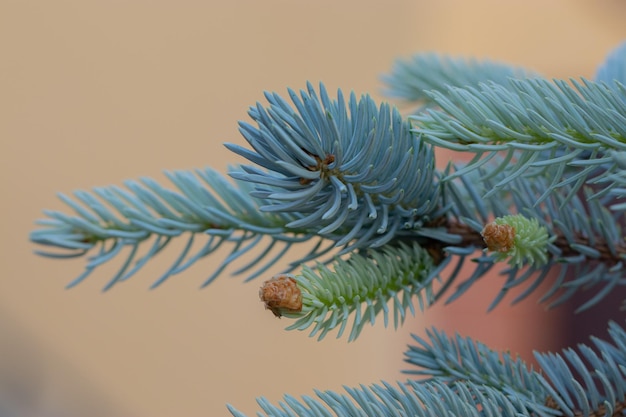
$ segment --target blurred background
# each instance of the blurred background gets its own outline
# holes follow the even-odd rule
[[[492,59],[534,69],[549,77],[592,76],[605,55],[626,37],[626,3],[620,0],[434,1],[198,1],[0,1],[0,154],[3,203],[0,276],[0,416],[115,416],[146,417],[227,415],[226,402],[251,415],[257,409],[254,398],[263,395],[276,402],[285,393],[311,395],[313,388],[328,389],[402,378],[403,353],[412,333],[421,334],[433,324],[530,358],[532,349],[556,350],[569,338],[568,307],[549,312],[531,299],[511,309],[506,301],[490,315],[484,312],[499,286],[498,276],[486,279],[459,301],[447,307],[438,306],[408,321],[402,329],[366,328],[356,343],[330,337],[318,343],[304,332],[283,332],[289,322],[264,311],[257,294],[261,280],[248,284],[225,275],[203,291],[197,289],[220,259],[209,258],[151,292],[148,287],[178,254],[174,246],[130,280],[106,293],[100,292],[117,265],[105,265],[77,288],[65,291],[64,286],[82,271],[84,260],[57,261],[36,257],[27,236],[45,208],[66,210],[54,194],[112,184],[146,175],[166,184],[162,171],[210,166],[225,172],[228,164],[242,161],[222,148],[225,141],[244,144],[237,131],[237,120],[245,120],[248,107],[263,99],[263,90],[285,92],[286,87],[303,88],[308,80],[381,98],[380,76],[389,70],[394,59],[423,51]],[[448,156],[439,154],[439,162],[445,164]]]

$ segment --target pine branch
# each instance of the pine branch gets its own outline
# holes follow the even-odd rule
[[[489,388],[482,389],[470,384],[458,384],[456,391],[444,384],[436,382],[421,384],[410,381],[403,384],[398,382],[397,386],[385,382],[368,387],[350,388],[346,387],[347,395],[329,391],[315,391],[317,398],[305,396],[300,400],[287,394],[277,407],[261,397],[257,402],[266,414],[257,413],[258,416],[285,417],[299,416],[304,417],[359,416],[384,417],[406,416],[423,417],[457,416],[470,417],[494,416],[507,417],[533,416],[518,402],[509,400],[502,392]],[[246,416],[228,404],[229,411],[236,417]]]
[[[283,246],[281,255],[293,244],[311,239],[315,236],[303,229],[290,229],[284,226],[295,219],[292,215],[283,213],[262,213],[259,208],[263,201],[249,198],[249,185],[240,182],[236,187],[212,169],[190,171],[179,171],[166,174],[178,191],[173,191],[165,188],[150,178],[125,183],[127,189],[115,186],[96,188],[91,192],[76,191],[73,199],[61,194],[60,199],[76,212],[74,216],[55,211],[44,211],[48,218],[36,222],[43,227],[32,232],[30,238],[35,243],[56,248],[61,251],[37,251],[41,255],[56,258],[80,257],[96,251],[88,260],[84,273],[70,283],[68,287],[77,285],[99,266],[122,254],[125,248],[131,248],[120,269],[104,288],[105,290],[129,278],[164,249],[173,239],[187,235],[187,243],[170,268],[153,283],[153,289],[171,276],[182,272],[194,263],[224,246],[231,245],[231,253],[204,283],[208,284],[232,261],[259,244],[264,236],[270,240],[259,256],[238,271],[243,272],[256,268],[248,278],[253,278],[273,265],[279,258],[270,258],[271,248]],[[206,236],[206,242],[193,254],[194,241],[200,236]],[[316,256],[327,251],[315,249],[312,255]],[[140,246],[148,249],[140,256]]]
[[[603,82],[611,86],[616,81],[626,85],[626,42],[624,42],[611,51],[602,65],[598,70],[596,74],[595,81],[599,82]]]
[[[186,246],[170,268],[152,286],[156,286],[227,243],[232,245],[231,253],[204,284],[208,284],[235,259],[259,244],[265,235],[269,242],[255,259],[238,272],[252,270],[251,279],[274,265],[294,243],[319,237],[321,243],[308,255],[291,265],[314,260],[338,247],[341,253],[412,240],[426,249],[440,269],[453,262],[457,263],[435,298],[440,298],[462,272],[465,259],[472,259],[476,268],[448,300],[458,297],[498,261],[509,257],[513,263],[505,285],[493,306],[514,286],[536,277],[521,299],[534,290],[554,265],[564,265],[563,271],[574,265],[581,279],[565,283],[559,278],[548,295],[564,290],[555,303],[561,302],[585,285],[603,283],[603,288],[584,308],[596,303],[621,280],[623,241],[619,232],[609,226],[616,220],[591,196],[587,206],[574,197],[577,184],[557,187],[540,177],[529,179],[506,171],[506,160],[490,171],[480,169],[435,172],[432,148],[411,134],[398,113],[384,104],[379,107],[366,95],[359,100],[352,94],[346,104],[340,90],[336,100],[331,100],[322,85],[319,94],[310,86],[299,94],[289,90],[293,108],[277,94],[267,94],[269,108],[258,105],[249,111],[257,127],[241,122],[241,130],[253,151],[232,144],[228,147],[256,164],[231,172],[238,182],[236,188],[213,171],[198,171],[201,181],[189,172],[168,174],[178,191],[169,191],[148,178],[143,183],[127,182],[129,191],[114,187],[75,193],[80,203],[61,197],[77,213],[77,217],[49,211],[50,219],[41,224],[46,227],[31,234],[32,241],[68,250],[64,255],[45,253],[50,256],[82,256],[99,245],[101,250],[88,262],[85,273],[69,285],[76,285],[98,266],[117,256],[125,246],[131,249],[120,270],[105,288],[128,278],[169,243],[172,238],[188,233]],[[553,242],[544,246],[515,244],[512,252],[474,258],[474,250],[484,246],[478,236],[491,217],[503,217],[516,212],[537,223],[536,231],[546,227]],[[197,234],[209,234],[208,243],[193,255],[191,251]],[[138,257],[140,244],[156,234],[156,239],[143,256]],[[461,178],[461,188],[452,181],[437,182],[437,177]],[[462,223],[474,232],[470,237],[458,233]],[[271,258],[269,253],[281,246],[278,254]],[[322,240],[331,241],[322,250]]]
[[[344,253],[352,249],[382,246],[404,231],[417,229],[438,210],[439,188],[435,181],[434,155],[432,149],[410,133],[409,126],[396,110],[385,104],[378,106],[368,95],[358,99],[352,93],[346,103],[342,91],[338,91],[336,100],[331,100],[324,86],[320,83],[319,96],[311,84],[307,84],[307,90],[298,93],[288,90],[292,105],[277,94],[265,93],[269,106],[265,109],[260,103],[250,109],[249,114],[258,126],[240,122],[240,131],[254,150],[250,150],[233,144],[226,144],[229,149],[256,164],[231,173],[234,177],[257,185],[252,195],[268,202],[259,208],[266,212],[297,212],[297,218],[285,226],[313,230],[321,236],[335,240],[338,246],[346,246]]]
[[[277,94],[265,94],[271,106],[266,109],[259,104],[248,112],[258,127],[241,122],[241,132],[255,151],[230,144],[228,148],[250,160],[258,166],[244,166],[230,173],[238,182],[236,188],[212,170],[196,171],[202,182],[189,172],[167,174],[178,191],[165,189],[153,180],[127,181],[128,190],[117,187],[95,189],[93,194],[80,191],[74,194],[78,202],[62,194],[61,199],[76,212],[76,217],[50,211],[45,212],[51,218],[39,222],[44,228],[31,233],[31,241],[64,249],[67,253],[37,252],[42,255],[56,257],[84,256],[98,245],[101,249],[87,264],[85,272],[69,285],[75,285],[83,280],[98,266],[117,256],[127,246],[130,252],[121,268],[104,289],[128,278],[176,237],[188,232],[187,244],[173,265],[152,286],[158,285],[214,251],[225,242],[233,245],[231,253],[204,285],[212,281],[229,263],[259,243],[263,236],[269,236],[269,243],[260,256],[242,270],[259,266],[249,278],[256,276],[271,266],[295,243],[315,238],[331,240],[344,254],[356,249],[382,246],[399,235],[411,234],[439,212],[439,188],[435,180],[433,150],[410,133],[409,127],[396,110],[385,104],[378,107],[368,95],[358,100],[352,93],[347,104],[339,90],[337,100],[331,100],[322,84],[319,98],[310,83],[306,92],[289,91],[294,109]],[[208,234],[212,239],[194,255],[189,255],[197,234]],[[139,246],[151,236],[158,236],[144,257],[138,258]],[[283,245],[283,251],[264,265],[259,264],[276,245]],[[330,246],[323,250],[315,250],[299,262],[315,259],[332,250]]]
[[[395,327],[403,321],[408,307],[413,315],[412,295],[418,295],[421,308],[440,298],[467,269],[462,268],[466,257],[474,257],[476,249],[489,249],[485,230],[489,228],[468,217],[444,216],[434,220],[415,234],[392,241],[382,253],[370,249],[363,254],[355,252],[349,261],[335,260],[334,271],[323,265],[313,268],[303,267],[302,273],[292,278],[304,302],[295,310],[282,311],[268,305],[277,316],[284,315],[298,320],[287,328],[303,330],[312,327],[311,335],[322,339],[331,329],[340,328],[337,337],[341,337],[349,322],[353,320],[349,340],[354,340],[368,321],[373,324],[377,313],[384,312],[386,326],[388,322],[387,301],[393,297],[394,323]],[[580,309],[588,308],[598,302],[615,286],[622,282],[620,265],[626,252],[626,246],[619,235],[609,236],[602,225],[612,222],[593,211],[600,209],[592,204],[588,206],[590,213],[578,215],[581,206],[577,199],[571,200],[574,210],[568,205],[561,211],[554,206],[535,207],[536,211],[529,211],[529,201],[517,199],[517,208],[535,217],[507,215],[497,218],[495,222],[512,228],[514,239],[507,251],[474,258],[475,269],[450,297],[449,302],[455,300],[483,276],[485,270],[509,257],[510,268],[502,272],[507,278],[500,293],[489,308],[495,307],[512,288],[530,280],[535,280],[514,302],[519,301],[535,291],[552,270],[561,270],[543,299],[558,295],[554,304],[564,301],[577,290],[583,289],[590,283],[604,287]],[[595,226],[580,227],[579,219],[593,216]],[[446,244],[440,240],[441,235],[457,237],[454,244]],[[484,209],[490,213],[509,212],[495,206]],[[456,259],[457,265],[451,272],[446,267]],[[568,271],[575,271],[574,278],[564,279]],[[436,289],[431,288],[435,278],[442,285]],[[403,242],[412,241],[413,249],[409,250]],[[545,226],[547,220],[554,221],[556,225]],[[563,212],[573,213],[574,217],[563,216]],[[532,200],[532,193],[521,194]],[[402,288],[405,292],[401,298],[398,294]],[[504,201],[495,195],[494,200],[500,202]],[[429,294],[425,303],[422,294]],[[445,268],[446,276],[439,275]]]
[[[393,318],[395,327],[402,323],[408,310],[414,315],[413,296],[417,296],[421,310],[438,299],[463,272],[463,261],[465,257],[473,255],[476,249],[488,249],[489,245],[485,230],[479,231],[456,219],[442,217],[427,226],[442,228],[446,231],[432,234],[436,236],[441,234],[460,237],[456,247],[446,246],[433,237],[415,236],[411,248],[398,239],[379,252],[373,249],[353,254],[349,260],[335,259],[332,268],[321,264],[314,268],[304,266],[302,272],[294,276],[280,275],[264,284],[260,294],[267,307],[276,315],[297,319],[287,330],[312,328],[310,335],[322,340],[331,330],[338,329],[337,337],[341,337],[352,320],[349,341],[355,340],[368,322],[373,325],[378,314],[383,313],[386,327],[390,314],[388,302],[393,299]],[[561,273],[543,298],[562,292],[558,303],[591,280],[595,285],[605,279],[604,288],[580,308],[587,308],[600,301],[613,287],[621,282],[621,273],[613,274],[611,269],[598,269],[597,265],[612,265],[620,262],[626,251],[626,246],[623,242],[611,253],[605,240],[606,257],[582,262],[578,259],[569,263],[578,265],[578,273],[594,265],[597,267],[564,281],[565,272],[569,270],[565,256],[581,258],[580,248],[591,244],[589,239],[578,238],[574,244],[555,228],[557,235],[548,238],[547,228],[539,225],[537,218],[528,219],[520,215],[514,216],[508,215],[495,220],[513,228],[515,239],[508,251],[474,259],[477,266],[470,278],[461,284],[448,301],[456,299],[483,275],[486,265],[491,266],[511,255],[511,267],[502,272],[508,277],[500,293],[490,308],[495,307],[509,290],[534,277],[536,281],[514,301],[519,301],[535,290],[551,270],[561,268]],[[440,274],[456,256],[458,265],[444,276]],[[600,236],[593,236],[594,245],[602,245]],[[442,283],[439,288],[433,289],[434,282]],[[552,246],[552,253],[547,250],[547,246]],[[521,268],[530,265],[526,270]]]
[[[554,283],[541,299],[557,306],[578,291],[599,288],[579,309],[589,308],[619,285],[625,285],[626,243],[620,227],[626,221],[626,47],[625,43],[613,51],[593,81],[524,79],[532,74],[499,64],[420,55],[397,63],[387,80],[391,94],[425,106],[407,122],[388,103],[377,106],[369,96],[344,98],[340,90],[332,100],[322,84],[317,92],[310,83],[304,92],[288,91],[291,103],[274,93],[266,93],[268,107],[258,104],[248,112],[254,124],[240,122],[240,130],[251,149],[228,143],[227,147],[253,164],[233,169],[234,185],[212,170],[166,173],[176,190],[168,190],[150,179],[126,182],[126,188],[112,186],[60,197],[76,214],[48,211],[30,240],[59,250],[38,252],[57,259],[91,255],[84,273],[68,286],[79,284],[96,268],[128,250],[121,267],[105,289],[129,278],[177,237],[187,235],[186,245],[167,271],[153,283],[153,288],[221,247],[230,245],[230,253],[203,285],[208,284],[233,261],[263,244],[260,253],[234,273],[251,272],[249,280],[275,265],[294,244],[318,238],[311,252],[291,265],[292,269],[334,251],[350,258],[334,258],[330,266],[319,262],[295,275],[279,274],[263,286],[260,297],[274,314],[296,319],[289,329],[309,330],[320,339],[336,328],[340,338],[352,321],[348,339],[354,341],[368,322],[373,324],[381,312],[386,327],[392,310],[394,326],[401,324],[417,298],[420,308],[438,300],[464,276],[447,301],[454,301],[499,262],[506,262],[505,283],[490,308],[498,304],[513,287],[531,283],[513,302],[532,294],[551,275]],[[582,345],[559,354],[535,354],[542,372],[529,370],[523,362],[468,339],[450,338],[434,330],[407,353],[407,361],[424,368],[408,372],[432,379],[345,389],[347,394],[316,391],[317,398],[287,396],[277,407],[260,398],[260,407],[271,416],[386,415],[443,416],[617,416],[626,413],[626,331],[614,323],[609,324],[610,342],[592,338],[595,349]],[[435,171],[434,145],[474,155],[466,166]],[[199,235],[207,240],[198,250],[194,245]],[[243,415],[229,405],[234,416]],[[471,272],[463,267],[472,260]]]
[[[554,414],[551,409],[568,416],[620,415],[626,404],[626,331],[613,322],[609,324],[609,332],[613,343],[592,338],[596,351],[585,345],[578,346],[578,353],[572,349],[567,349],[561,354],[535,354],[541,368],[541,372],[532,371],[518,358],[513,359],[508,353],[498,353],[468,338],[448,338],[444,333],[434,329],[427,333],[429,341],[413,336],[420,346],[411,346],[406,353],[407,361],[421,369],[406,371],[411,374],[430,377],[454,387],[459,382],[494,388],[503,392],[511,399],[521,402],[530,411],[539,415]]]
[[[616,245],[613,240],[606,240],[604,236],[596,234],[590,237],[578,233],[570,240],[561,232],[557,232],[552,243],[559,251],[559,256],[552,255],[554,261],[559,261],[563,258],[575,257],[580,256],[580,252],[574,248],[594,248],[597,252],[597,262],[613,266],[626,259],[626,242],[620,242]],[[457,246],[467,247],[472,246],[480,249],[487,250],[488,246],[482,233],[468,225],[453,219],[447,219],[441,218],[440,227],[444,227],[449,234],[459,235],[461,238],[461,243]],[[426,241],[422,241],[422,245],[433,251],[437,250],[445,252],[438,240],[431,239]],[[504,259],[500,256],[496,255],[493,261],[498,262]],[[439,253],[436,257],[440,258],[446,255]]]
[[[579,346],[578,353],[570,349],[560,354],[536,354],[542,372],[531,370],[518,358],[496,352],[468,338],[449,338],[442,332],[434,330],[428,333],[429,341],[413,336],[420,346],[411,346],[406,354],[408,362],[420,368],[409,373],[430,378],[399,383],[395,386],[385,382],[370,387],[346,388],[348,395],[327,391],[315,391],[318,399],[304,396],[302,402],[289,395],[277,407],[263,398],[257,401],[267,416],[353,416],[357,415],[374,416],[440,416],[444,415],[465,416],[478,416],[491,415],[503,417],[514,416],[618,416],[626,407],[626,332],[614,322],[608,327],[613,343],[593,338],[596,350],[584,345]],[[237,417],[244,416],[230,405],[230,412]]]
[[[590,191],[581,198],[566,187],[553,191],[545,198],[541,198],[549,184],[545,179],[519,177],[497,192],[485,197],[487,193],[505,174],[501,172],[484,180],[490,167],[465,173],[456,180],[443,182],[442,193],[442,206],[451,207],[447,215],[433,221],[429,226],[440,229],[442,235],[451,234],[458,237],[457,241],[446,245],[436,240],[420,241],[421,245],[432,253],[433,258],[449,267],[441,289],[436,292],[436,300],[442,298],[455,283],[457,287],[446,302],[452,302],[462,295],[497,263],[498,255],[483,254],[477,257],[475,252],[486,247],[480,235],[484,227],[494,218],[503,218],[513,213],[518,213],[529,219],[534,219],[545,229],[552,242],[545,247],[546,263],[538,262],[528,268],[513,264],[501,272],[506,278],[501,290],[489,308],[494,308],[513,288],[527,283],[527,288],[512,301],[519,302],[537,290],[549,278],[553,282],[542,298],[543,302],[550,300],[550,306],[555,306],[565,301],[577,292],[592,290],[596,291],[578,310],[583,310],[596,304],[617,285],[626,285],[623,277],[625,248],[624,237],[620,228],[614,226],[623,222],[623,213],[612,213],[597,199],[588,198]],[[449,167],[442,175],[448,175],[453,167]],[[464,267],[471,258],[471,269]]]
[[[405,353],[406,361],[418,368],[404,371],[405,373],[418,376],[421,381],[431,381],[435,380],[445,383],[453,389],[458,382],[475,384],[482,387],[487,387],[504,392],[508,397],[524,404],[524,408],[539,415],[552,414],[549,406],[544,404],[548,394],[535,373],[518,357],[513,357],[508,353],[502,353],[491,350],[486,346],[469,338],[463,338],[457,334],[454,338],[449,338],[445,333],[434,328],[427,332],[428,341],[412,334],[418,345],[409,346],[409,350]]]
[[[476,87],[460,88],[452,87],[446,92],[434,91],[429,93],[440,109],[431,109],[410,117],[415,132],[433,145],[457,151],[474,154],[473,160],[462,170],[454,173],[449,179],[475,169],[504,153],[500,170],[506,173],[501,182],[495,185],[492,193],[503,187],[519,175],[534,177],[540,175],[554,180],[546,192],[573,183],[573,193],[583,185],[591,186],[597,184],[601,187],[598,196],[626,185],[626,178],[623,173],[626,144],[626,87],[616,82],[610,86],[586,80],[571,82],[573,86],[561,80],[526,79],[528,80],[509,80],[507,86],[489,82]],[[620,189],[618,198],[625,197]]]
[[[403,323],[409,310],[412,315],[415,315],[414,298],[417,298],[420,308],[424,309],[432,298],[431,285],[438,273],[428,252],[416,244],[409,246],[401,244],[397,247],[390,247],[381,251],[369,250],[359,253],[355,253],[347,260],[336,258],[332,264],[332,269],[322,264],[312,268],[305,266],[300,274],[292,276],[292,289],[281,288],[277,290],[275,280],[267,281],[261,291],[261,298],[277,316],[283,315],[296,321],[286,330],[304,330],[312,327],[310,337],[317,336],[319,341],[331,331],[338,328],[337,338],[341,337],[352,321],[348,339],[350,342],[357,338],[367,323],[374,325],[377,316],[382,312],[385,328],[388,324],[390,315],[396,328]],[[300,304],[293,304],[297,298]],[[391,312],[388,305],[392,301]],[[298,295],[294,299],[294,291]]]
[[[614,344],[596,338],[592,338],[596,351],[584,345],[580,345],[577,352],[572,349],[565,349],[562,355],[536,353],[535,356],[545,376],[539,374],[539,378],[550,394],[545,403],[569,416],[596,416],[605,415],[616,416],[621,415],[626,406],[626,331],[614,322],[610,322],[609,327],[609,334]]]
[[[427,106],[437,105],[428,92],[435,90],[444,93],[451,87],[460,87],[475,86],[488,81],[505,84],[509,78],[526,78],[536,76],[532,71],[512,67],[508,65],[489,61],[482,61],[471,59],[457,58],[430,53],[421,53],[405,59],[399,59],[394,62],[390,74],[383,76],[383,80],[388,87],[385,92],[388,96],[411,102],[417,102]]]

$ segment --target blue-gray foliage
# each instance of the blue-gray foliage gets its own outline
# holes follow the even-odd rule
[[[505,283],[490,308],[495,307],[514,287],[527,286],[513,301],[518,302],[535,292],[548,278],[552,282],[541,298],[552,306],[561,304],[583,289],[593,295],[578,309],[583,310],[596,304],[616,287],[626,285],[624,274],[624,262],[626,258],[623,232],[614,223],[624,216],[620,213],[611,212],[603,203],[608,197],[603,199],[591,198],[592,191],[586,188],[583,194],[574,193],[571,184],[547,191],[553,181],[542,177],[531,179],[520,176],[511,180],[506,188],[495,188],[507,174],[481,167],[454,180],[445,182],[442,190],[444,201],[452,206],[450,215],[478,232],[491,216],[500,217],[515,211],[536,220],[547,229],[550,236],[556,237],[556,241],[548,245],[550,257],[547,265],[522,268],[510,267],[500,271],[505,277]],[[491,255],[476,256],[472,247],[451,244],[444,251],[458,256],[445,258],[457,263],[456,269],[462,269],[460,264],[470,257],[474,261],[459,273],[448,275],[445,286],[450,287],[455,281],[462,280],[448,300],[458,298],[495,265]],[[451,167],[445,174],[453,172]]]
[[[388,96],[427,106],[437,105],[431,96],[430,91],[439,91],[445,93],[451,87],[474,87],[484,82],[506,83],[510,78],[527,78],[537,75],[532,71],[486,60],[468,59],[458,58],[432,53],[420,53],[410,57],[396,60],[390,73],[382,77],[387,87],[385,92]]]
[[[359,416],[382,417],[397,417],[401,416],[426,417],[454,416],[471,417],[495,416],[510,417],[534,416],[520,403],[510,399],[499,390],[487,387],[479,387],[474,384],[459,384],[454,388],[440,382],[420,383],[412,380],[395,384],[384,382],[374,385],[355,388],[345,387],[347,395],[329,391],[315,391],[317,398],[305,396],[300,400],[292,396],[286,395],[279,405],[274,405],[264,398],[256,400],[266,414],[258,413],[259,417],[291,417],[295,416],[310,417],[352,417]],[[229,404],[229,409],[235,417],[244,417],[244,415]]]
[[[267,247],[253,261],[241,268],[240,273],[256,267],[253,276],[269,268],[275,260],[269,257],[271,248],[281,246],[281,256],[294,243],[311,239],[312,235],[303,230],[285,230],[284,225],[294,219],[288,214],[265,213],[258,210],[263,201],[249,196],[250,186],[246,183],[233,184],[214,170],[208,168],[203,170],[167,172],[167,176],[176,187],[176,191],[166,188],[149,178],[125,183],[126,188],[114,186],[95,188],[92,192],[76,191],[73,198],[60,193],[60,198],[76,213],[72,216],[58,211],[44,211],[48,218],[37,222],[43,227],[31,233],[31,240],[42,245],[54,247],[58,251],[37,251],[40,255],[63,258],[83,256],[95,251],[89,258],[84,272],[69,284],[70,287],[80,283],[97,267],[125,252],[125,259],[118,271],[104,288],[108,289],[117,283],[128,279],[166,247],[173,238],[184,236],[186,243],[181,253],[167,270],[152,283],[154,288],[172,275],[182,272],[197,261],[209,255],[225,244],[231,247],[230,254],[205,281],[205,285],[212,281],[231,261],[260,243],[262,237],[267,237]],[[193,253],[194,243],[198,236],[204,237],[204,242]],[[148,246],[143,253],[138,252],[141,245]]]
[[[379,106],[367,95],[358,100],[353,93],[346,102],[340,90],[333,101],[322,84],[318,95],[312,85],[308,83],[306,91],[288,91],[292,105],[277,94],[265,93],[270,107],[264,108],[260,103],[250,109],[249,115],[257,124],[240,123],[240,131],[254,151],[230,143],[227,147],[257,165],[244,166],[238,171],[231,172],[231,176],[257,185],[252,195],[270,201],[260,209],[266,212],[293,213],[297,218],[285,227],[313,229],[320,235],[337,241],[337,246],[366,247],[378,247],[388,242],[401,230],[411,230],[421,227],[424,219],[431,218],[438,207],[438,189],[435,179],[433,150],[410,132],[410,127],[396,109],[384,104]]]
[[[626,178],[623,174],[623,156],[626,149],[626,87],[616,81],[609,85],[586,80],[571,80],[572,86],[564,80],[527,79],[511,80],[504,85],[491,82],[475,87],[458,88],[453,86],[446,92],[434,91],[429,94],[439,108],[427,110],[411,117],[415,132],[429,143],[456,151],[473,154],[473,158],[464,169],[454,173],[455,177],[486,164],[492,159],[504,154],[504,162],[499,165],[507,174],[493,189],[503,187],[519,175],[547,177],[556,180],[548,190],[575,183],[574,191],[583,186],[599,185],[603,195],[614,187],[626,185]],[[563,175],[566,168],[574,173]],[[618,198],[624,197],[620,191]]]
[[[262,398],[257,401],[267,416],[305,416],[309,417],[332,416],[497,416],[504,417],[537,416],[545,417],[562,416],[574,417],[619,416],[626,410],[626,331],[613,321],[609,325],[610,341],[593,338],[594,349],[586,345],[580,345],[577,350],[569,349],[559,354],[536,354],[540,369],[536,371],[526,365],[523,361],[508,354],[496,352],[471,339],[458,336],[451,338],[436,329],[428,332],[429,341],[413,336],[418,345],[410,346],[406,354],[406,361],[417,368],[406,371],[418,378],[392,384],[388,382],[355,388],[345,387],[347,395],[329,391],[315,391],[317,398],[306,396],[300,400],[287,394],[277,406]],[[242,413],[229,406],[234,416],[243,417]]]
[[[610,341],[591,338],[595,349],[582,344],[576,349],[566,349],[561,354],[547,353],[535,353],[540,369],[535,371],[528,367],[521,359],[512,357],[509,353],[499,353],[471,339],[458,336],[451,338],[435,329],[427,333],[429,340],[413,336],[418,345],[410,346],[406,354],[406,362],[418,367],[405,372],[430,380],[445,382],[452,387],[470,382],[478,386],[497,389],[536,415],[564,415],[568,416],[583,415],[587,416],[604,409],[608,415],[620,415],[626,405],[626,331],[615,322],[610,322],[609,329]]]
[[[611,85],[616,81],[622,84],[626,84],[626,43],[622,43],[609,53],[605,61],[598,69],[594,81],[608,83],[606,84]]]
[[[425,249],[416,244],[409,246],[400,243],[398,247],[387,247],[382,250],[369,250],[353,254],[346,260],[339,258],[334,260],[332,269],[320,263],[313,268],[303,266],[301,274],[295,277],[302,292],[303,310],[295,314],[287,312],[283,315],[297,319],[287,329],[305,330],[311,328],[310,336],[317,336],[320,341],[332,330],[337,329],[337,338],[341,337],[350,326],[348,341],[355,340],[368,323],[374,325],[377,316],[382,314],[385,328],[391,320],[396,328],[403,323],[409,312],[415,316],[415,301],[422,310],[430,304],[432,297],[431,287],[440,272]]]
[[[74,214],[48,210],[30,240],[47,248],[38,254],[55,258],[87,257],[86,270],[68,286],[79,284],[99,266],[121,256],[121,266],[104,289],[128,279],[178,237],[186,242],[171,266],[152,282],[154,287],[224,247],[230,251],[202,285],[207,285],[234,262],[250,257],[232,273],[257,277],[271,270],[303,270],[296,280],[304,290],[305,308],[287,316],[297,319],[290,328],[309,329],[320,338],[336,327],[340,336],[351,319],[350,341],[381,313],[388,322],[387,301],[393,300],[394,323],[401,323],[415,296],[422,307],[438,300],[455,301],[504,258],[487,252],[480,233],[491,220],[517,214],[544,227],[549,236],[540,261],[499,269],[505,281],[489,308],[493,308],[515,287],[526,285],[514,303],[543,288],[542,300],[555,307],[583,290],[589,294],[579,310],[593,307],[618,286],[626,286],[626,245],[623,232],[626,208],[626,44],[620,45],[600,67],[594,80],[548,80],[528,71],[486,61],[465,60],[426,54],[399,61],[385,79],[390,94],[421,106],[416,113],[405,118],[389,103],[376,104],[370,96],[344,95],[340,89],[332,98],[323,86],[288,91],[288,100],[275,93],[265,93],[266,104],[258,103],[248,111],[251,121],[238,125],[248,146],[225,145],[249,163],[231,168],[230,179],[211,169],[165,173],[173,186],[168,189],[151,178],[59,196]],[[594,349],[584,346],[557,354],[537,354],[540,371],[529,369],[519,359],[494,352],[470,339],[450,338],[435,329],[408,352],[407,361],[424,369],[409,372],[432,379],[346,388],[347,394],[316,391],[317,398],[287,396],[277,407],[261,398],[260,407],[270,416],[376,415],[457,416],[617,416],[626,413],[626,332],[616,323],[610,323],[611,342],[593,339]],[[470,154],[470,160],[438,170],[435,166],[435,147]],[[283,259],[292,246],[315,241],[307,255],[284,265]]]
[[[60,194],[61,199],[75,211],[73,216],[56,211],[44,211],[49,218],[37,222],[44,227],[31,233],[31,241],[61,249],[62,253],[46,251],[39,254],[55,257],[83,256],[99,247],[97,254],[90,258],[84,273],[69,285],[74,285],[84,279],[98,266],[115,257],[126,247],[131,248],[122,267],[105,288],[128,278],[169,243],[174,236],[187,235],[187,244],[175,262],[153,285],[157,285],[212,252],[224,243],[231,244],[231,254],[204,283],[209,282],[236,258],[258,244],[264,236],[269,245],[246,269],[257,267],[250,277],[259,275],[281,258],[292,244],[318,238],[320,242],[304,260],[315,259],[337,247],[346,252],[361,248],[381,246],[399,236],[413,234],[439,214],[439,186],[435,179],[433,149],[411,134],[408,124],[395,109],[386,104],[377,106],[368,95],[357,99],[353,93],[346,103],[340,90],[336,100],[331,100],[322,84],[319,98],[311,84],[299,96],[290,90],[295,110],[276,94],[266,94],[270,106],[266,109],[259,104],[249,111],[257,126],[241,122],[241,131],[255,152],[231,143],[226,146],[256,164],[232,169],[231,176],[237,180],[234,185],[212,169],[166,173],[176,189],[167,189],[150,178],[126,182],[126,189],[114,186],[95,189],[91,192],[77,191],[72,198]],[[194,254],[190,252],[197,235],[206,235],[204,246]],[[156,237],[143,256],[139,254],[139,246],[152,237]],[[277,256],[270,255],[275,246],[284,246]]]

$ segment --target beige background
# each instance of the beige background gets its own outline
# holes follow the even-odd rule
[[[36,257],[26,237],[44,208],[62,209],[54,193],[120,183],[125,179],[149,176],[164,182],[162,170],[212,166],[224,171],[228,163],[239,162],[220,145],[225,141],[244,143],[237,131],[237,120],[246,119],[247,107],[262,99],[262,91],[303,87],[306,80],[380,97],[379,76],[390,68],[393,58],[422,50],[485,57],[531,67],[551,77],[591,76],[606,53],[626,36],[623,1],[376,1],[343,2],[321,1],[4,1],[0,2],[0,160],[2,168],[2,222],[0,292],[0,392],[22,408],[21,415],[87,415],[148,417],[225,415],[227,402],[250,414],[257,409],[253,398],[262,395],[276,401],[282,393],[311,394],[314,387],[323,389],[402,378],[402,353],[411,333],[436,323],[527,356],[531,346],[552,346],[540,336],[556,332],[548,325],[528,329],[509,320],[529,321],[541,309],[528,302],[514,310],[504,307],[485,317],[483,296],[495,287],[487,283],[459,303],[411,320],[399,331],[367,328],[355,344],[329,338],[318,344],[304,333],[281,331],[289,322],[275,320],[257,301],[258,282],[244,285],[240,278],[223,277],[202,292],[196,289],[219,259],[208,259],[152,292],[147,287],[177,254],[173,248],[128,282],[103,295],[100,290],[115,268],[105,266],[79,287],[67,292],[63,287],[82,270],[84,260],[60,262]]]

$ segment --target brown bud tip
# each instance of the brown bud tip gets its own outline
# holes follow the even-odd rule
[[[485,243],[490,251],[505,253],[514,248],[515,230],[513,226],[506,224],[496,224],[494,221],[485,226],[481,233]]]
[[[289,312],[298,312],[302,310],[302,295],[296,281],[291,275],[285,274],[279,274],[264,283],[259,292],[260,299],[265,303],[266,309],[270,309],[276,317],[281,317],[281,310],[285,310]]]

